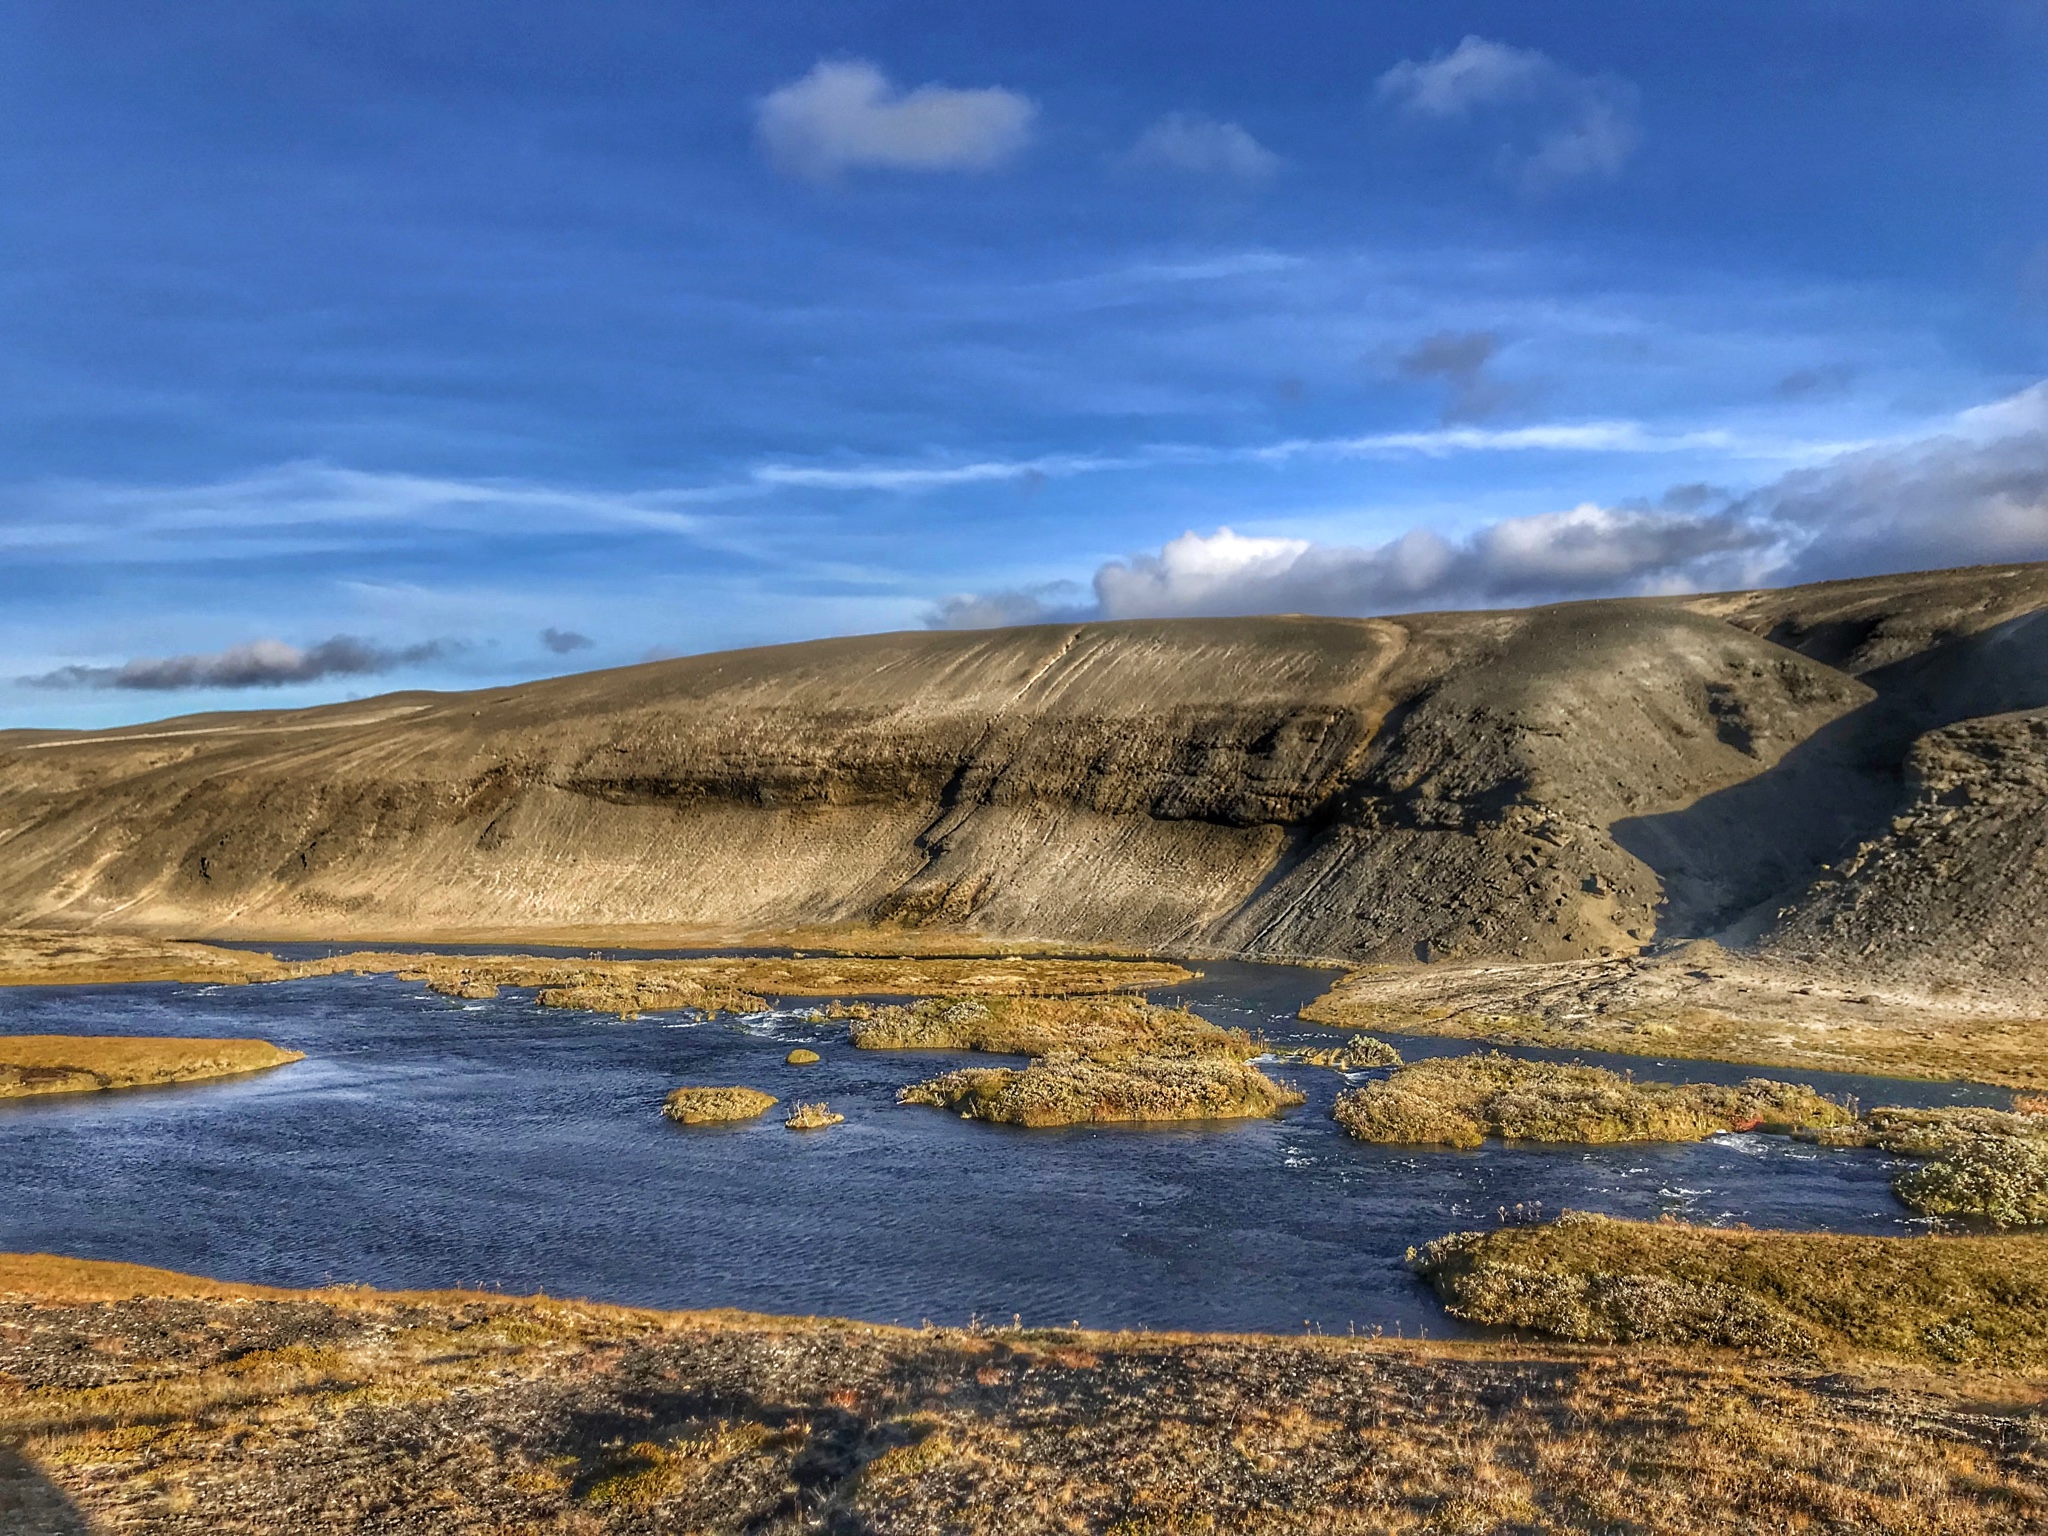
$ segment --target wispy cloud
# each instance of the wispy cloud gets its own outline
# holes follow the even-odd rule
[[[338,635],[303,649],[270,637],[236,645],[218,652],[135,658],[117,666],[71,665],[15,680],[25,686],[47,689],[117,689],[141,691],[234,690],[314,682],[331,677],[375,675],[437,660],[462,647],[450,641],[432,641],[394,648],[346,635]]]
[[[1631,83],[1610,77],[1580,75],[1541,52],[1468,35],[1451,51],[1424,62],[1404,59],[1380,76],[1377,94],[1411,122],[1461,121],[1483,112],[1520,110],[1531,119],[1524,137],[1499,151],[1498,168],[1526,192],[1539,193],[1571,180],[1616,177],[1638,145],[1637,92]]]
[[[1904,443],[1862,448],[1781,476],[1756,491],[1734,497],[1696,486],[1676,487],[1655,503],[1582,504],[1563,511],[1496,521],[1458,539],[1421,527],[1377,546],[1340,546],[1293,537],[1189,532],[1152,551],[1105,563],[1094,574],[1091,596],[1040,589],[949,596],[927,618],[937,628],[1064,619],[1149,617],[1301,611],[1347,614],[1620,594],[1689,591],[1950,565],[2048,558],[2048,383],[1959,416],[1946,432]]]
[[[1279,170],[1282,160],[1238,123],[1220,121],[1195,113],[1174,112],[1161,117],[1143,132],[1126,156],[1126,163],[1138,169],[1167,171],[1247,183],[1267,180]]]
[[[768,94],[757,106],[756,128],[763,151],[778,170],[817,180],[854,168],[890,168],[921,171],[974,171],[990,169],[1019,152],[1028,142],[1037,107],[1027,96],[1002,88],[956,89],[933,84],[898,92],[879,68],[865,60],[821,61],[803,77]]]

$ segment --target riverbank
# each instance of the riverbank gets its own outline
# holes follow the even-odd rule
[[[244,1075],[303,1060],[305,1055],[258,1039],[44,1035],[0,1035],[0,1099],[183,1084]]]
[[[1677,1536],[1756,1529],[1989,1536],[2048,1529],[2040,1376],[1845,1366],[1828,1371],[1704,1352],[1335,1338],[887,1328],[829,1320],[646,1311],[482,1294],[276,1291],[85,1261],[0,1256],[0,1445],[0,1504],[64,1533],[106,1521],[152,1536],[227,1529],[600,1533],[679,1527],[716,1533],[1182,1531],[1652,1531]]]
[[[1705,940],[1642,954],[1581,961],[1526,963],[1514,961],[1373,966],[1352,971],[1300,1011],[1304,1021],[1344,1028],[1471,1040],[1549,1049],[1716,1061],[1805,1070],[1986,1083],[2036,1092],[2048,1087],[2048,1026],[2032,996],[1951,986],[1940,990],[1908,987],[1731,951]]]

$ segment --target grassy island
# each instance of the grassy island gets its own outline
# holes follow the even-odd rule
[[[792,1130],[806,1130],[821,1129],[843,1123],[845,1116],[831,1110],[826,1102],[798,1103],[784,1120],[785,1126]]]
[[[1266,1117],[1304,1101],[1304,1095],[1244,1062],[1222,1057],[1139,1056],[1119,1061],[1103,1061],[1072,1053],[1060,1053],[1033,1061],[1026,1069],[966,1068],[904,1088],[898,1102],[948,1108],[972,1119],[1031,1127],[1118,1122],[1155,1122]]]
[[[1754,1078],[1739,1085],[1639,1083],[1601,1068],[1523,1060],[1491,1052],[1422,1061],[1340,1096],[1332,1114],[1352,1137],[1370,1143],[1477,1147],[1486,1138],[1559,1143],[1690,1141],[1727,1130],[1815,1131],[1856,1123],[1855,1110],[1802,1086]]]
[[[1999,1228],[2048,1226],[2048,1104],[2022,1097],[2012,1113],[1982,1108],[1876,1109],[1854,1125],[1827,1131],[1814,1138],[1830,1146],[1875,1146],[1891,1152],[1930,1159],[1898,1176],[1893,1187],[1903,1202],[1924,1214],[1977,1221]]]
[[[263,1040],[100,1036],[0,1035],[0,1098],[145,1087],[204,1081],[261,1071],[304,1059],[303,1053],[283,1049]]]
[[[736,1087],[680,1087],[669,1093],[664,1101],[663,1112],[666,1117],[681,1124],[690,1125],[736,1122],[757,1118],[780,1101],[776,1097],[751,1088]]]
[[[2048,1237],[1867,1237],[1835,1234],[1711,1229],[1668,1223],[1646,1224],[1573,1213],[1554,1223],[1453,1235],[1411,1252],[1411,1266],[1430,1279],[1452,1313],[1472,1321],[1529,1330],[1560,1339],[1604,1344],[1633,1341],[1737,1348],[1801,1359],[1873,1353],[1924,1362],[1958,1362],[2033,1370],[2048,1369]]]
[[[1135,997],[993,999],[935,998],[907,1006],[867,1010],[849,1025],[853,1044],[864,1049],[945,1049],[1032,1056],[1027,1068],[965,1068],[901,1090],[898,1102],[951,1109],[974,1120],[1038,1127],[1098,1122],[1181,1121],[1266,1116],[1304,1100],[1297,1090],[1269,1078],[1250,1063],[1266,1046],[1243,1031],[1224,1029],[1183,1008],[1158,1007]]]
[[[2010,1536],[2048,1526],[2048,1464],[2040,1457],[2039,1378],[1889,1360],[1831,1366],[1659,1346],[926,1328],[718,1313],[671,1313],[495,1294],[264,1290],[113,1264],[0,1256],[0,1523],[28,1530],[184,1533],[211,1523],[253,1531],[392,1530],[462,1536],[861,1531],[878,1536],[1063,1536],[1067,1533],[1390,1533],[1711,1536],[1754,1531],[1903,1536]],[[1899,1244],[1914,1253],[1963,1253],[1963,1245],[1922,1238]],[[1869,1269],[1829,1264],[1843,1284]]]
[[[925,999],[911,1005],[863,1009],[849,1024],[849,1038],[857,1048],[873,1050],[944,1049],[1031,1056],[1068,1052],[1098,1057],[1161,1053],[1248,1059],[1263,1047],[1243,1031],[1223,1029],[1186,1009],[1150,1005],[1141,997],[979,998],[954,996]]]

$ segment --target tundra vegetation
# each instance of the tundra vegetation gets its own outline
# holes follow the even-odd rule
[[[252,1073],[303,1060],[304,1055],[258,1039],[37,1035],[0,1035],[0,1098],[6,1098],[188,1083]]]
[[[1224,1029],[1186,1009],[1155,1006],[1137,997],[1055,999],[927,999],[912,1005],[870,1011],[850,1024],[852,1042],[865,1049],[951,1049],[1031,1056],[1026,1068],[963,1068],[904,1088],[898,1102],[951,1109],[970,1119],[1036,1127],[1099,1122],[1183,1121],[1268,1116],[1304,1100],[1298,1090],[1269,1078],[1250,1062],[1267,1047],[1245,1031]]]
[[[1524,1060],[1488,1052],[1420,1061],[1340,1096],[1332,1113],[1350,1136],[1368,1143],[1477,1147],[1488,1137],[1531,1142],[1592,1143],[1695,1141],[1724,1130],[1763,1130],[1784,1134],[1855,1125],[1856,1110],[1803,1086],[1753,1078],[1739,1085],[1641,1083],[1598,1067]]]
[[[664,1100],[663,1113],[667,1118],[686,1125],[734,1122],[756,1118],[780,1101],[776,1097],[750,1087],[700,1087],[684,1086],[671,1091]]]
[[[1897,1177],[1893,1189],[1906,1204],[1923,1214],[1979,1221],[1998,1228],[2048,1226],[2048,1116],[2035,1107],[2038,1101],[2021,1098],[2012,1113],[1980,1108],[1878,1109],[1853,1126],[1833,1130],[1818,1138],[1831,1145],[1875,1146],[1890,1152],[1929,1159]]]
[[[1858,1355],[2037,1372],[2048,1370],[2048,1236],[1874,1237],[1640,1223],[1572,1212],[1553,1223],[1455,1234],[1410,1252],[1411,1267],[1429,1279],[1454,1316],[1577,1342],[1718,1346],[1792,1358],[1837,1360]]]
[[[491,1294],[267,1291],[76,1259],[0,1258],[0,1508],[19,1529],[198,1536],[214,1531],[429,1530],[449,1536],[587,1536],[681,1529],[726,1536],[862,1530],[876,1536],[1051,1536],[1068,1533],[1592,1533],[1786,1531],[1862,1536],[2005,1536],[2048,1529],[2048,1484],[2035,1377],[1849,1357],[1824,1372],[1798,1361],[1669,1347],[1007,1330],[896,1329],[839,1321],[657,1312]],[[1830,1263],[1823,1278],[1851,1284],[1856,1267]]]

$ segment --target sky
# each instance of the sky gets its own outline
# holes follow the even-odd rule
[[[402,688],[462,689],[693,652],[898,628],[1280,611],[1362,614],[1725,588],[2048,555],[2048,0],[1743,0],[1152,4],[431,0],[0,0],[0,727],[90,727],[212,709],[292,707]]]

